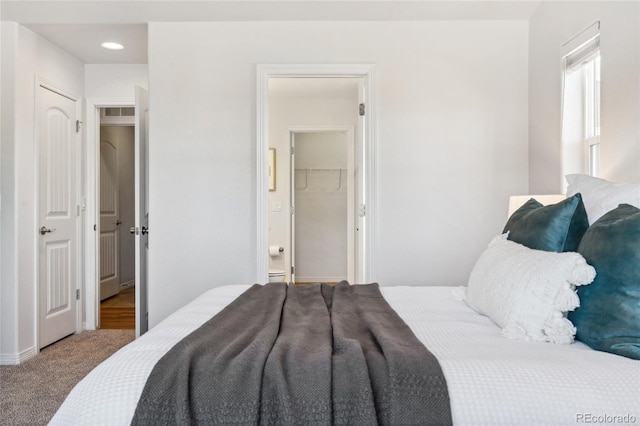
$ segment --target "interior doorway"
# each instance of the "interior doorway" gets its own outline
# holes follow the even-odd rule
[[[148,90],[135,85],[134,102],[86,100],[86,172],[87,176],[86,189],[86,205],[87,231],[85,235],[85,307],[86,329],[92,330],[100,327],[100,253],[101,249],[100,232],[101,225],[100,208],[101,199],[100,182],[101,165],[100,128],[104,108],[120,109],[121,117],[111,117],[109,124],[132,125],[134,130],[134,177],[132,182],[134,194],[135,225],[127,229],[121,224],[121,233],[129,232],[135,239],[135,283],[134,287],[135,306],[134,310],[136,338],[145,333],[148,328],[148,314],[146,270],[148,250],[149,224],[148,195],[148,175],[149,113]],[[126,123],[113,121],[126,120]]]
[[[358,253],[364,249],[364,215],[358,215],[360,205],[364,204],[365,172],[364,157],[365,135],[360,107],[365,78],[355,76],[337,77],[281,77],[268,79],[267,85],[269,169],[270,174],[267,210],[269,258],[269,281],[281,281],[298,283],[321,282],[337,282],[345,279],[351,282],[363,282],[364,257]]]
[[[291,237],[291,281],[297,284],[320,282],[335,283],[344,280],[354,283],[355,263],[354,243],[355,239],[355,203],[354,132],[351,128],[346,130],[336,130],[291,132],[291,206],[292,204]]]
[[[134,168],[134,142],[135,136],[134,107],[105,107],[100,109],[99,144],[100,144],[99,205],[100,224],[99,231],[99,312],[99,328],[120,329],[135,329],[135,238],[128,230],[135,225]]]

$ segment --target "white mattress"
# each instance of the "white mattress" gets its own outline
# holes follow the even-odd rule
[[[382,292],[390,304],[407,323],[422,342],[439,360],[447,380],[454,424],[459,425],[572,425],[584,423],[609,423],[640,423],[640,362],[615,355],[595,351],[579,343],[566,345],[508,340],[500,336],[500,329],[487,318],[472,311],[466,304],[451,297],[451,287],[383,287]],[[210,318],[250,286],[224,286],[209,291],[172,315],[140,338],[120,350],[96,368],[75,387],[51,421],[55,425],[129,425],[146,379],[157,360],[178,341]]]

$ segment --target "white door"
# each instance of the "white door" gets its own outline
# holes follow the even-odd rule
[[[38,301],[39,347],[44,347],[76,331],[77,308],[78,246],[78,218],[80,209],[78,203],[79,161],[79,148],[76,124],[76,101],[39,85],[37,119],[39,143],[39,210],[38,214],[39,262],[39,297]]]
[[[119,248],[120,242],[119,227],[120,223],[119,216],[118,169],[118,155],[117,140],[113,140],[101,129],[100,136],[100,301],[119,293],[120,288],[119,265]]]
[[[148,206],[148,143],[149,115],[148,92],[140,87],[136,87],[135,98],[135,140],[134,144],[135,158],[135,225],[133,229],[135,236],[135,249],[136,257],[135,276],[136,288],[135,293],[136,313],[136,338],[145,333],[148,329],[147,274],[148,230],[148,221],[149,217]]]

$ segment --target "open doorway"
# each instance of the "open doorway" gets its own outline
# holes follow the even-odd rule
[[[134,177],[132,183],[134,194],[135,225],[127,228],[121,223],[119,232],[121,236],[127,232],[134,236],[135,291],[135,305],[134,311],[136,338],[148,331],[147,289],[146,285],[149,225],[148,196],[147,184],[148,180],[149,106],[148,99],[148,91],[141,87],[135,86],[135,99],[133,103],[111,101],[107,102],[87,100],[86,127],[87,131],[86,156],[87,160],[86,167],[87,178],[86,195],[87,225],[89,232],[85,233],[86,242],[85,263],[85,306],[86,328],[90,330],[100,328],[100,291],[101,274],[100,267],[101,259],[100,255],[102,242],[100,236],[102,227],[100,182],[101,178],[101,152],[100,139],[102,115],[106,115],[106,108],[120,108],[121,118],[113,118],[102,124],[111,124],[126,125],[134,128]],[[121,115],[125,109],[125,118]],[[127,123],[113,121],[123,121]]]
[[[99,247],[99,319],[100,329],[135,329],[135,238],[128,230],[135,226],[134,147],[135,132],[134,119],[134,107],[106,107],[100,109],[99,139],[100,143],[99,204],[100,208]]]
[[[291,189],[292,218],[291,223],[292,247],[291,251],[292,277],[291,281],[298,285],[318,282],[336,283],[343,280],[354,282],[355,263],[355,252],[354,248],[355,232],[354,221],[356,205],[354,199],[355,174],[354,161],[354,129],[342,130],[296,132],[291,133],[292,158]]]

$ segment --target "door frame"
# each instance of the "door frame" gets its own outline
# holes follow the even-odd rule
[[[374,64],[258,64],[256,75],[257,79],[256,86],[256,128],[257,134],[256,145],[256,278],[258,282],[268,282],[268,266],[269,262],[268,249],[268,150],[269,146],[268,127],[268,82],[270,78],[290,78],[303,77],[326,78],[347,78],[352,77],[361,78],[363,82],[366,107],[366,118],[364,122],[364,133],[362,143],[362,177],[366,185],[360,189],[363,203],[360,210],[365,214],[362,218],[358,240],[363,257],[358,259],[358,279],[361,283],[376,281],[375,252],[377,231],[376,212],[377,172],[376,122],[377,104],[374,88],[376,77]]]
[[[35,200],[34,229],[39,229],[40,201],[40,145],[39,104],[40,100],[39,89],[43,88],[74,101],[76,105],[76,119],[81,121],[82,111],[81,98],[65,91],[40,76],[35,76],[34,103],[35,108],[34,121],[34,154],[35,174],[34,178]],[[40,353],[40,328],[39,324],[40,302],[40,239],[36,231],[34,243],[34,300],[35,304],[34,315],[34,342],[35,354]],[[82,288],[81,282],[83,262],[83,215],[79,214],[76,220],[76,242],[77,246],[76,255],[76,292]],[[82,132],[76,132],[77,156],[76,160],[77,164],[76,191],[77,203],[80,207],[80,214],[84,205],[82,197]],[[76,333],[83,330],[82,315],[82,297],[76,300]]]
[[[99,270],[99,258],[100,254],[99,247],[100,222],[99,199],[100,190],[99,186],[100,160],[99,134],[100,130],[100,109],[110,107],[135,107],[135,102],[130,100],[124,101],[93,99],[86,99],[86,210],[84,263],[85,267],[85,291],[84,298],[86,318],[85,328],[90,331],[99,328],[99,287],[100,283]]]
[[[348,168],[349,172],[347,180],[347,204],[348,208],[347,213],[347,276],[349,282],[355,282],[358,269],[355,264],[357,256],[356,241],[357,241],[356,230],[357,199],[355,190],[356,184],[355,180],[356,156],[356,133],[354,127],[350,125],[311,125],[307,126],[288,126],[287,129],[289,134],[290,146],[294,141],[294,134],[315,133],[343,133],[347,135],[348,158]],[[290,219],[289,223],[290,233],[290,251],[289,258],[290,266],[294,266],[292,261],[295,256],[295,246],[294,242],[295,234],[295,220]],[[290,160],[289,164],[290,172],[290,198],[295,196],[295,173],[294,166]],[[294,214],[289,216],[295,216],[295,204],[293,204],[294,209]]]

